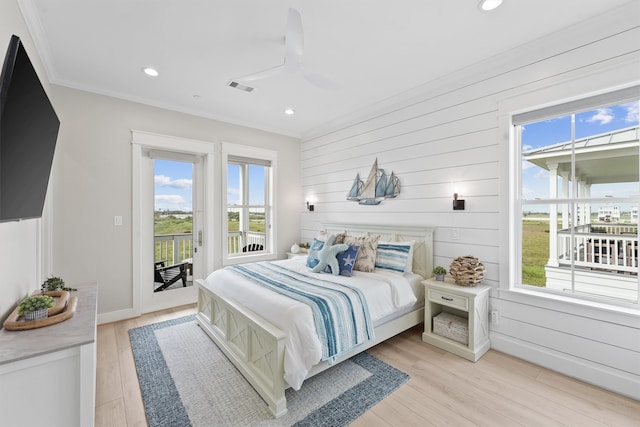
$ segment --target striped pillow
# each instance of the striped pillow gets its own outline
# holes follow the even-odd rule
[[[402,273],[408,272],[412,272],[413,248],[413,241],[409,242],[378,242],[375,265],[375,269],[384,269]]]

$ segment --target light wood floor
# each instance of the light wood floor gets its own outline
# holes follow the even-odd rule
[[[409,381],[353,423],[355,427],[452,425],[461,426],[556,426],[640,426],[640,402],[613,393],[567,377],[502,353],[491,350],[477,363],[472,363],[421,341],[421,328],[415,327],[371,349],[373,355],[407,373],[412,377]],[[97,363],[96,427],[127,427],[147,425],[128,335],[128,329],[195,313],[195,306],[184,306],[173,309],[144,315],[138,318],[98,326]]]

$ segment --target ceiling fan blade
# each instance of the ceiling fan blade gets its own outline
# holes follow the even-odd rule
[[[266,69],[259,72],[248,75],[235,79],[236,80],[242,82],[246,82],[259,80],[275,76],[281,74],[286,71],[285,65],[283,64],[277,66]]]
[[[304,78],[310,83],[322,89],[333,90],[339,90],[343,87],[338,83],[325,77],[318,74],[312,73],[304,72]]]
[[[288,12],[286,33],[285,38],[285,65],[289,71],[294,72],[299,70],[304,49],[304,38],[301,15],[296,9],[290,8]]]
[[[285,56],[283,65],[275,66],[259,72],[244,76],[235,80],[242,82],[248,82],[272,77],[284,73],[282,72],[297,73],[302,72],[303,76],[307,81],[316,86],[323,89],[334,90],[339,90],[342,86],[337,83],[317,74],[307,72],[303,70],[302,59],[304,48],[304,36],[301,16],[298,10],[291,8],[288,11],[285,39]]]

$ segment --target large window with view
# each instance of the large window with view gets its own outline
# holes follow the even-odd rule
[[[638,304],[638,208],[640,197],[639,107],[640,103],[640,87],[634,87],[513,116],[516,155],[515,182],[519,183],[515,200],[516,248],[519,252],[516,282],[521,286],[580,298],[602,300],[616,304]]]
[[[234,156],[229,156],[227,166],[227,252],[229,257],[236,257],[246,255],[252,255],[269,252],[271,235],[270,181],[271,173],[271,161]]]

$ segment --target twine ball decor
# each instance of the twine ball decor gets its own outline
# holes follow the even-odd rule
[[[450,266],[449,271],[456,284],[464,286],[475,286],[483,280],[485,267],[478,259],[472,256],[462,256],[453,260]]]

